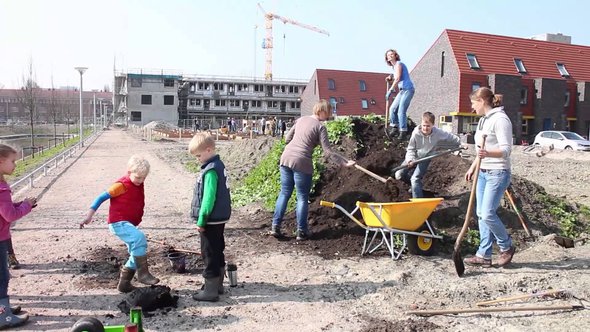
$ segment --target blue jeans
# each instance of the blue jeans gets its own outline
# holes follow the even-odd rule
[[[0,241],[0,299],[3,299],[9,296],[7,294],[10,276],[8,268],[8,247],[10,239],[6,239],[8,240]]]
[[[395,127],[399,127],[401,131],[407,131],[407,111],[409,107],[415,91],[414,89],[404,90],[399,91],[390,107],[390,124]]]
[[[478,220],[480,236],[480,245],[476,255],[486,259],[491,259],[492,255],[492,246],[495,239],[501,251],[506,251],[511,248],[512,242],[504,225],[496,213],[504,194],[510,183],[511,175],[510,170],[483,170],[479,172],[476,193],[477,206],[476,209]]]
[[[292,170],[291,168],[284,166],[280,166],[281,188],[276,204],[273,219],[273,225],[280,227],[287,207],[288,202],[292,194],[294,188],[296,189],[297,201],[296,207],[297,229],[307,234],[308,232],[308,224],[307,220],[308,214],[308,203],[312,182],[312,174],[308,174]]]
[[[129,222],[125,221],[121,221],[115,223],[109,224],[109,230],[126,244],[130,256],[125,265],[128,269],[136,270],[137,268],[134,256],[145,256],[147,253],[147,241],[144,233],[138,228]]]
[[[428,160],[423,162],[419,163],[413,168],[405,168],[402,172],[402,176],[401,180],[405,182],[405,183],[411,183],[412,198],[423,198],[423,185],[422,180],[426,173],[430,164],[430,160]]]

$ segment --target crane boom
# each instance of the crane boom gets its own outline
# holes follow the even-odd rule
[[[257,7],[263,12],[265,19],[265,25],[266,35],[262,47],[266,50],[265,65],[265,80],[272,80],[272,56],[273,42],[272,23],[274,19],[279,20],[285,24],[287,23],[320,33],[324,34],[329,36],[329,32],[314,26],[298,22],[289,18],[274,14],[275,13],[266,12],[263,8],[259,2]]]

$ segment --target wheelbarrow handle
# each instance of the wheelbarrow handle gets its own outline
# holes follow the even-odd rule
[[[321,206],[333,208],[335,207],[335,203],[327,201],[321,200],[320,203]]]
[[[441,152],[425,157],[413,161],[414,165],[419,163],[433,159],[437,157],[452,153],[458,151],[464,150],[465,148],[461,146],[456,148],[445,150]],[[408,167],[408,164],[404,164],[396,167],[391,170],[392,174],[400,170]]]

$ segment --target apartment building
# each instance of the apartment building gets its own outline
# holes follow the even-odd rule
[[[549,129],[574,131],[587,136],[590,129],[590,97],[590,65],[590,46],[573,45],[569,36],[547,34],[528,38],[520,38],[454,30],[444,30],[410,73],[417,89],[409,110],[409,116],[415,119],[424,111],[432,111],[438,118],[438,126],[455,134],[474,131],[478,119],[471,109],[469,93],[482,86],[490,87],[495,93],[502,94],[506,112],[512,121],[515,142],[531,141],[537,132]]]

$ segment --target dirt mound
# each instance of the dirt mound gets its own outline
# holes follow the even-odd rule
[[[162,121],[153,121],[143,126],[143,128],[155,130],[166,131],[171,131],[177,129],[178,129],[178,127],[168,122]]]
[[[394,202],[405,201],[411,198],[408,185],[394,179],[392,184],[385,185],[354,168],[340,168],[330,163],[326,163],[327,168],[323,173],[310,199],[309,212],[309,222],[312,233],[311,241],[297,243],[291,236],[283,240],[295,243],[303,249],[312,251],[326,258],[358,255],[365,231],[340,211],[320,206],[320,200],[335,202],[350,212],[354,209],[356,201],[369,202]],[[425,197],[441,197],[445,199],[431,215],[429,219],[434,227],[446,235],[446,244],[441,252],[452,252],[453,237],[457,234],[464,222],[471,184],[464,180],[464,175],[472,161],[452,154],[432,160],[424,183]],[[400,164],[404,160],[407,144],[386,140],[383,129],[383,124],[373,124],[358,120],[354,120],[355,139],[345,139],[338,148],[346,155],[356,160],[358,164],[383,177],[390,177],[390,169]],[[517,198],[517,204],[528,217],[529,228],[543,234],[555,232],[558,228],[555,222],[538,198],[539,194],[545,194],[544,188],[514,175],[511,187]],[[512,233],[517,245],[524,246],[527,239],[517,216],[506,202],[499,209],[500,216]],[[270,226],[273,214],[259,210],[246,216],[250,225],[255,224],[254,230]],[[285,215],[283,226],[285,234],[290,235],[290,230],[296,230],[295,211]],[[260,243],[276,247],[276,240],[260,231]],[[472,221],[471,228],[477,230],[476,222]],[[466,246],[465,250],[473,250]]]

